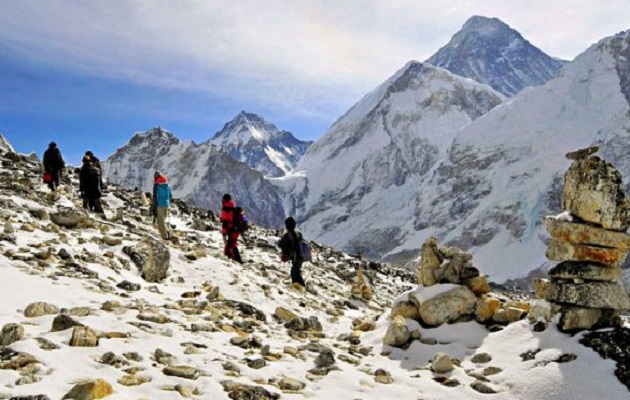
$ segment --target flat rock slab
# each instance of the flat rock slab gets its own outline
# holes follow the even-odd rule
[[[545,254],[548,259],[554,261],[572,261],[596,263],[618,267],[624,262],[629,250],[624,250],[611,248],[591,246],[587,245],[574,245],[554,239],[551,239]]]
[[[620,267],[613,267],[590,263],[584,263],[578,262],[566,261],[557,265],[548,272],[549,277],[557,279],[581,279],[589,281],[604,281],[615,282],[620,279],[623,271]]]
[[[630,250],[630,234],[608,230],[585,224],[571,222],[559,220],[552,218],[544,218],[544,224],[551,237],[560,241],[576,245],[586,245],[615,248],[625,250]]]
[[[546,279],[534,279],[534,288],[537,297],[558,303],[570,304],[583,307],[596,308],[602,308],[618,310],[626,310],[630,309],[630,299],[623,284],[619,282],[615,283],[605,282],[593,282],[578,284],[553,282]]]

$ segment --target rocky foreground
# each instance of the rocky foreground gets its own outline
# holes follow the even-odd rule
[[[255,227],[241,247],[245,265],[236,264],[222,256],[222,239],[212,214],[177,201],[172,208],[173,241],[162,242],[150,222],[146,196],[111,185],[105,198],[106,216],[90,214],[81,209],[72,174],[56,194],[40,183],[40,163],[34,158],[0,150],[0,277],[2,286],[0,310],[0,399],[174,399],[178,398],[289,399],[307,398],[346,399],[426,398],[563,399],[595,395],[607,400],[627,396],[629,390],[613,377],[617,364],[582,346],[577,339],[559,332],[553,325],[537,333],[522,311],[512,320],[455,321],[432,328],[416,321],[405,322],[405,342],[387,344],[391,339],[392,307],[415,299],[430,295],[416,287],[416,275],[356,258],[313,243],[315,259],[303,268],[309,291],[298,292],[289,285],[289,266],[279,262],[276,232]],[[507,310],[511,299],[483,289],[485,298]],[[614,343],[614,339],[598,338],[600,344]],[[592,388],[593,378],[601,387]]]

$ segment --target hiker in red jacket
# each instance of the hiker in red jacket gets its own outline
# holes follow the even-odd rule
[[[238,248],[238,240],[240,233],[240,231],[236,229],[234,224],[236,207],[234,202],[229,194],[224,194],[222,198],[222,207],[220,220],[222,225],[222,232],[225,244],[224,250],[224,254],[229,258],[240,263],[243,263]]]

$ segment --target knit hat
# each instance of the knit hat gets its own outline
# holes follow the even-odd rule
[[[85,152],[85,156],[94,157],[94,156],[93,152],[88,150],[88,151]]]
[[[227,193],[223,195],[222,200],[224,202],[226,202],[232,200],[231,195]]]
[[[53,141],[49,143],[49,148],[53,148],[57,147],[57,146],[56,142]]]
[[[287,230],[295,230],[296,226],[296,222],[294,218],[293,217],[289,217],[285,219],[285,226]]]
[[[162,176],[162,173],[160,171],[156,170],[154,173],[154,179],[158,178],[158,177]]]

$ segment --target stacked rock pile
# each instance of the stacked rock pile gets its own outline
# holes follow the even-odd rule
[[[537,297],[547,300],[552,304],[552,314],[561,313],[559,328],[564,331],[571,331],[614,326],[622,310],[630,309],[630,299],[624,286],[619,280],[622,274],[621,266],[630,250],[630,235],[626,233],[630,223],[630,202],[623,188],[621,174],[609,163],[592,154],[597,151],[596,146],[567,154],[568,158],[574,160],[564,177],[562,206],[565,212],[557,217],[545,217],[544,224],[551,237],[546,253],[548,259],[561,262],[548,272],[549,279],[535,279],[534,286]]]
[[[440,247],[435,237],[429,237],[421,247],[421,261],[417,270],[418,288],[400,297],[395,304],[391,313],[391,324],[384,338],[384,343],[391,346],[404,347],[414,338],[413,332],[408,332],[406,320],[410,319],[419,322],[422,326],[435,327],[447,323],[463,322],[473,320],[483,324],[495,325],[517,321],[526,315],[531,307],[524,301],[506,301],[490,295],[491,290],[486,277],[473,265],[472,255],[456,247]]]

